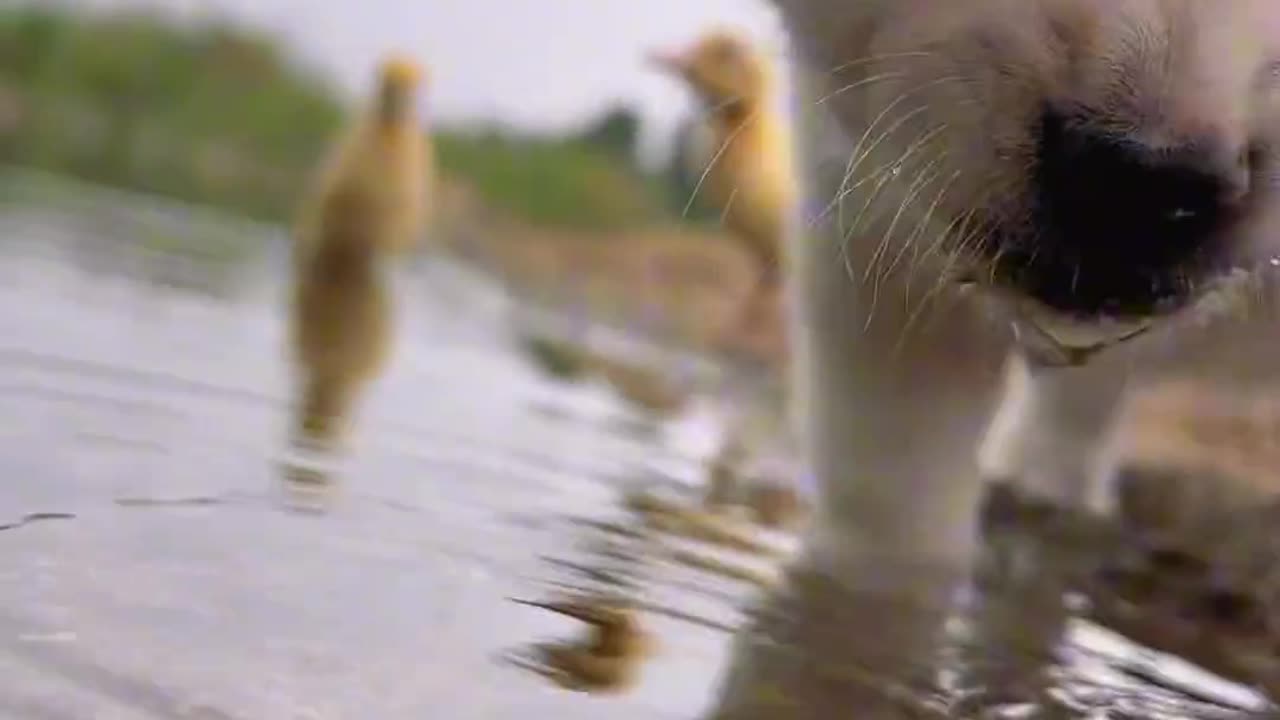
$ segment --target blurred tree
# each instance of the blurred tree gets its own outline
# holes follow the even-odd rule
[[[703,130],[697,118],[690,118],[679,125],[676,131],[670,160],[663,175],[668,192],[669,201],[674,211],[680,213],[687,220],[699,223],[720,223],[722,211],[701,194],[698,186],[709,159],[706,155],[706,149],[698,136]]]
[[[60,38],[69,28],[56,11],[36,6],[28,6],[18,8],[0,16],[0,71],[10,79],[29,78],[37,75],[48,54],[57,44]]]
[[[637,152],[640,123],[639,115],[627,106],[617,106],[608,110],[596,121],[588,126],[579,136],[582,142],[613,152],[630,162],[634,160]]]
[[[37,6],[0,8],[0,81],[28,110],[13,137],[0,138],[0,161],[24,163],[78,174],[95,180],[229,206],[270,219],[287,218],[296,187],[343,116],[342,103],[333,90],[313,74],[288,61],[271,37],[220,24],[191,27],[173,27],[162,17],[137,11],[91,14]]]
[[[619,162],[612,154],[578,140],[521,138],[487,133],[442,133],[436,138],[441,169],[468,179],[489,205],[506,210],[520,219],[546,225],[599,229],[611,229],[650,223],[667,216],[662,199],[629,164]]]
[[[19,163],[83,176],[93,180],[223,206],[264,220],[289,221],[296,193],[348,112],[347,102],[324,77],[290,57],[273,37],[223,23],[174,25],[152,11],[75,11],[36,0],[33,4],[0,3],[0,89],[10,104],[24,109],[0,139],[0,163]],[[526,138],[506,129],[480,134],[435,129],[442,170],[474,187],[481,201],[520,220],[547,225],[612,228],[667,221],[673,217],[667,178],[647,176],[634,165],[639,119],[632,109],[617,105],[577,136],[565,138]]]
[[[78,86],[79,95],[94,105],[104,118],[106,131],[100,145],[101,154],[92,174],[106,180],[118,172],[133,173],[141,134],[151,109],[180,102],[182,94],[188,89],[194,58],[181,39],[142,15],[129,14],[113,17],[99,24],[80,26],[59,56],[75,73],[69,80]]]

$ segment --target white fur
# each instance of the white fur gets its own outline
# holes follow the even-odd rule
[[[1077,368],[1034,371],[1022,356],[1014,355],[1007,365],[1003,399],[978,450],[980,475],[988,480],[1010,480],[1038,496],[1069,506],[1085,507],[1104,512],[1110,509],[1109,482],[1115,470],[1113,419],[1122,396],[1125,372],[1103,361]]]
[[[983,293],[972,293],[946,282],[946,258],[913,258],[892,272],[869,272],[890,219],[859,218],[860,191],[826,214],[820,201],[807,214],[823,216],[789,248],[795,410],[806,460],[820,484],[818,510],[791,586],[769,599],[768,628],[787,636],[777,643],[742,634],[711,718],[908,718],[882,692],[895,674],[918,669],[930,660],[943,624],[946,588],[964,576],[980,548],[976,513],[986,478],[1013,481],[1032,493],[1067,504],[1107,509],[1114,458],[1113,418],[1138,358],[1147,374],[1172,369],[1227,369],[1239,379],[1270,376],[1280,335],[1261,322],[1225,329],[1218,326],[1182,337],[1163,330],[1104,353],[1085,366],[1068,370],[1034,369],[1010,351],[1014,346],[1008,310]],[[859,35],[858,25],[898,2],[945,13],[934,0],[778,0],[795,44],[800,155],[810,200],[830,200],[846,189],[847,161],[874,112],[837,114],[816,101],[830,91],[817,71],[835,64],[830,45]],[[903,151],[890,140],[866,156],[869,167],[891,161]],[[1060,616],[1035,625],[1049,644],[1060,626]],[[930,238],[943,231],[940,220],[915,216]],[[905,184],[891,184],[888,205],[904,202]],[[851,239],[843,236],[854,219],[865,220]],[[850,667],[862,667],[879,681],[867,682]],[[852,56],[874,52],[875,48],[852,48]],[[952,0],[951,8],[981,4]]]

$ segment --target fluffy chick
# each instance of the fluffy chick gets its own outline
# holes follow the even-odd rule
[[[722,29],[709,32],[683,51],[658,51],[650,53],[648,60],[659,68],[681,79],[696,93],[706,113],[705,128],[711,140],[697,161],[706,174],[701,187],[723,210],[725,225],[759,261],[766,282],[777,281],[789,215],[797,195],[789,128],[774,103],[776,90],[775,72],[769,60],[738,34]]]
[[[702,187],[723,210],[724,225],[760,263],[760,282],[743,304],[739,331],[731,336],[726,351],[748,351],[775,367],[785,362],[784,339],[778,307],[782,300],[782,267],[791,219],[799,193],[788,124],[775,103],[776,84],[773,64],[742,37],[722,28],[707,33],[683,51],[650,53],[651,62],[682,80],[696,93],[706,113],[705,128],[711,140],[699,161],[706,169]],[[748,431],[734,423],[710,469],[712,486],[707,498],[711,506],[726,506],[730,497],[741,494],[739,467],[756,448],[744,434]]]
[[[295,437],[304,444],[329,449],[341,441],[352,410],[364,386],[380,372],[388,357],[393,336],[391,300],[383,267],[387,259],[412,249],[425,226],[432,171],[431,151],[415,106],[421,71],[412,60],[392,56],[380,66],[376,93],[370,105],[335,144],[302,202],[295,232],[290,339],[302,395],[295,420]]]

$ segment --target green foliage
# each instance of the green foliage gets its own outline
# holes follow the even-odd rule
[[[0,10],[0,85],[21,99],[22,110],[15,134],[0,143],[0,161],[71,173],[91,180],[230,207],[254,216],[276,220],[288,217],[300,178],[308,172],[318,148],[333,134],[344,113],[332,90],[315,76],[284,60],[271,38],[219,25],[178,28],[159,17],[138,12],[82,15],[41,6],[18,6]]]
[[[48,53],[57,46],[69,27],[57,10],[33,6],[8,9],[0,18],[0,66],[17,77],[35,77],[39,72]]]
[[[628,107],[616,107],[604,113],[579,136],[583,142],[609,151],[629,161],[636,156],[640,124],[640,117]]]
[[[663,217],[666,211],[661,198],[636,172],[607,151],[576,139],[529,139],[491,133],[442,133],[437,136],[438,159],[443,172],[468,179],[487,203],[535,224],[595,229],[607,229],[642,224]]]
[[[334,88],[285,54],[273,37],[221,24],[173,25],[160,15],[142,11],[97,13],[75,12],[44,3],[0,6],[0,106],[7,96],[19,99],[17,130],[0,134],[0,161],[71,174],[88,180],[220,206],[268,221],[288,221],[302,184],[349,111]],[[530,139],[509,134],[437,133],[438,159],[446,175],[470,182],[491,206],[529,222],[576,227],[609,228],[663,220],[674,215],[665,181],[645,176],[633,166],[638,119],[630,109],[616,107],[576,138]]]
[[[695,126],[692,120],[685,123],[678,129],[673,156],[664,174],[663,183],[669,204],[688,221],[706,225],[719,224],[721,220],[721,208],[715,206],[699,188],[701,173],[698,168],[704,168],[709,159],[695,156],[696,151],[693,141]]]

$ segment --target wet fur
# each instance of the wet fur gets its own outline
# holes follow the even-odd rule
[[[949,583],[964,577],[980,553],[979,514],[986,481],[1002,481],[1062,503],[1109,510],[1114,469],[1114,417],[1130,389],[1166,375],[1196,374],[1248,389],[1275,377],[1279,346],[1273,277],[1267,276],[1202,297],[1189,294],[1149,332],[1072,368],[1035,368],[1014,350],[1013,318],[1104,340],[1110,334],[1096,318],[1062,318],[1029,301],[1024,290],[1001,275],[999,259],[981,251],[992,216],[1016,226],[1028,172],[1029,114],[1043,98],[1067,93],[1114,112],[1108,117],[1159,117],[1146,130],[1171,136],[1205,122],[1233,139],[1271,146],[1280,125],[1270,59],[1280,54],[1280,4],[1255,0],[775,0],[794,43],[801,157],[812,205],[794,230],[813,224],[818,239],[791,242],[789,259],[795,393],[805,452],[820,485],[821,500],[790,590],[768,601],[787,621],[794,648],[740,637],[714,718],[827,717],[849,711],[865,718],[914,717],[884,692],[890,680],[868,682],[830,669],[854,666],[895,677],[928,665],[946,612],[938,606]],[[1275,197],[1266,194],[1238,232],[1240,256],[1265,261],[1275,226]],[[1055,641],[1060,615],[1017,627],[1040,630],[1046,647]],[[1211,268],[1186,267],[1188,285],[1207,286],[1221,277]],[[780,691],[791,699],[786,713],[764,700]]]
[[[427,213],[427,193],[430,180],[430,147],[415,112],[406,107],[392,116],[386,113],[387,98],[381,96],[335,145],[303,202],[295,232],[294,273],[291,301],[291,347],[296,364],[300,396],[294,430],[297,440],[331,450],[341,443],[356,403],[365,387],[380,372],[388,359],[394,332],[387,262],[413,248],[423,229]]]

